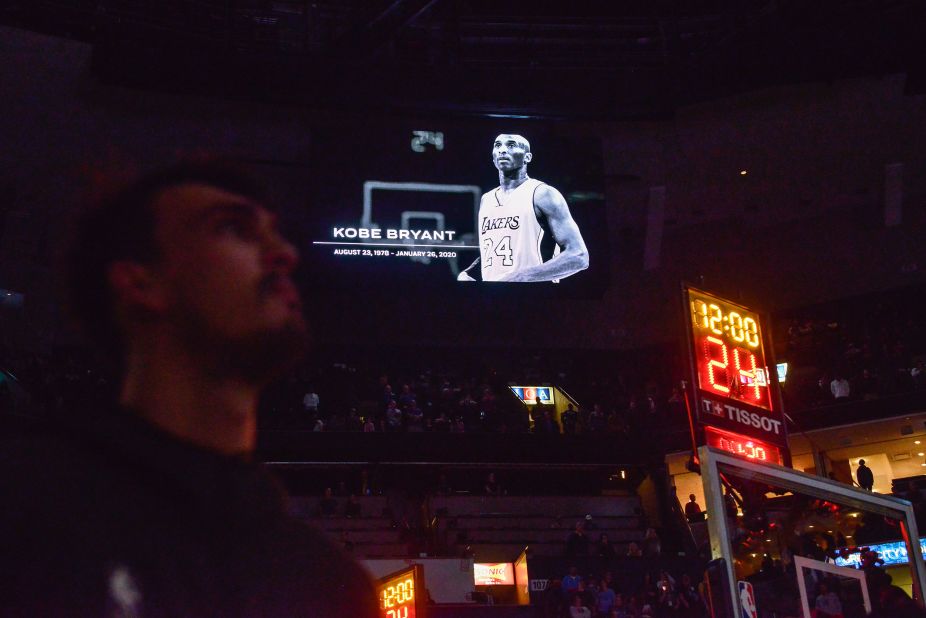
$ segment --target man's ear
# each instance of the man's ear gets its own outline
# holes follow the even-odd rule
[[[532,159],[532,152],[528,152],[524,154],[524,159],[523,159],[525,163],[530,163]]]
[[[129,308],[140,309],[147,312],[160,313],[166,309],[166,301],[163,291],[150,267],[136,261],[121,260],[111,263],[107,270],[107,278],[117,304],[121,304]]]

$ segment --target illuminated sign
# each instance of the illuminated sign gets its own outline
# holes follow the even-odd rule
[[[418,153],[422,153],[426,151],[428,145],[433,146],[435,150],[440,151],[444,150],[444,134],[440,132],[420,130],[416,130],[412,132],[413,136],[411,140],[411,150]]]
[[[419,602],[424,583],[423,576],[423,567],[419,565],[414,565],[408,568],[391,574],[379,579],[377,585],[377,592],[379,600],[380,618],[422,618],[424,614],[424,605]]]
[[[910,563],[907,548],[903,541],[892,542],[865,546],[869,549],[878,553],[880,558],[884,561],[884,566],[895,565],[901,565]],[[837,566],[861,568],[861,561],[860,548],[853,548],[853,553],[846,558],[838,557],[834,560]],[[926,536],[920,539],[921,551],[926,555]]]
[[[761,318],[759,314],[743,306],[693,288],[685,288],[685,300],[691,357],[697,394],[695,407],[698,420],[704,425],[724,429],[738,435],[742,439],[773,443],[781,447],[787,447],[786,428],[772,393],[774,376],[770,375],[765,351]]]
[[[510,386],[511,391],[524,403],[528,405],[535,405],[537,404],[550,405],[554,404],[554,400],[553,387],[547,386]]]
[[[475,585],[483,585],[487,586],[500,585],[515,585],[514,568],[512,563],[474,563],[474,579]]]
[[[782,465],[781,450],[776,446],[733,433],[705,426],[706,445],[751,460]]]
[[[777,371],[779,385],[786,382],[789,366],[788,362],[781,362],[776,365]]]

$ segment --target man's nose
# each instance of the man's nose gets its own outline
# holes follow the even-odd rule
[[[294,269],[298,262],[299,258],[299,253],[295,246],[277,232],[273,231],[270,235],[265,253],[265,261],[266,265],[274,269],[289,273]]]

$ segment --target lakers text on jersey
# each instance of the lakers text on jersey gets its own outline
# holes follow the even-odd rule
[[[534,194],[537,188],[544,183],[535,179],[528,179],[515,189],[504,195],[499,188],[482,195],[479,211],[479,239],[481,251],[481,268],[483,281],[498,281],[510,274],[543,263],[540,247],[544,232],[534,212]]]

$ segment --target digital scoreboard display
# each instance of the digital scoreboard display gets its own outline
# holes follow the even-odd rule
[[[377,593],[379,598],[380,618],[424,618],[424,605],[421,601],[424,586],[423,567],[419,565],[414,565],[408,568],[398,571],[379,579],[377,583]]]
[[[527,405],[535,405],[539,404],[546,405],[551,405],[555,403],[553,391],[553,387],[547,386],[509,386],[511,390],[517,398]]]
[[[734,452],[742,446],[744,453],[750,449],[745,443],[751,440],[769,454],[768,445],[787,448],[786,428],[773,392],[775,378],[766,355],[762,318],[756,311],[701,290],[686,286],[684,290],[689,345],[696,389],[695,405],[697,419],[704,426],[731,432],[722,442],[728,446],[719,447],[721,438],[714,437],[717,447],[730,452],[731,436],[736,436]],[[781,462],[780,452],[775,463]]]
[[[778,447],[744,436],[706,426],[704,430],[706,444],[711,447],[749,460],[779,465],[783,465],[782,453]]]
[[[689,290],[689,299],[694,338],[695,355],[700,389],[768,410],[772,409],[764,350],[759,328],[759,316],[743,307],[700,292]]]
[[[362,132],[355,124],[331,125],[313,132],[313,172],[311,207],[306,212],[304,267],[316,285],[340,289],[357,289],[366,294],[370,285],[394,290],[396,285],[452,290],[479,288],[483,281],[496,290],[508,283],[536,283],[550,294],[585,297],[598,295],[608,283],[609,246],[605,216],[601,144],[594,138],[564,135],[551,123],[493,119],[446,119],[428,128],[401,118],[364,119]]]

